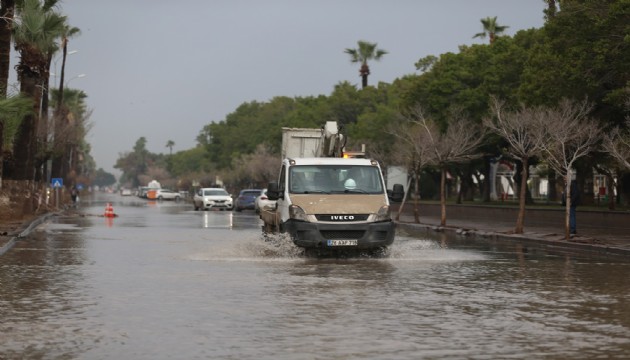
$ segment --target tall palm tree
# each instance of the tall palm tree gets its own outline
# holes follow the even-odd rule
[[[61,134],[63,127],[67,125],[67,116],[68,112],[64,105],[65,68],[67,55],[67,47],[70,38],[80,33],[80,29],[64,24],[61,36],[62,62],[60,72],[60,80],[58,93],[55,105],[54,120],[54,131],[55,135],[53,141],[53,148],[61,148],[60,143],[62,140]],[[51,172],[51,177],[58,178],[62,176],[63,172],[64,155],[69,155],[62,153],[53,153],[53,158]]]
[[[3,101],[7,95],[10,66],[11,36],[12,28],[12,23],[14,14],[15,0],[1,0],[0,3],[0,83],[0,101]],[[5,122],[8,120],[0,116],[0,188],[2,187],[3,161]]]
[[[16,9],[20,19],[14,23],[14,38],[15,46],[20,54],[20,61],[17,67],[18,77],[20,84],[20,91],[34,100],[34,113],[25,117],[20,126],[20,130],[16,141],[12,177],[16,180],[33,180],[35,176],[35,159],[38,147],[37,139],[38,129],[38,118],[40,110],[43,89],[49,76],[48,63],[48,54],[54,47],[54,40],[60,36],[67,18],[52,10],[55,1],[47,1],[43,4],[38,0],[24,0],[22,4],[18,4]]]
[[[559,0],[545,0],[547,3],[547,9],[544,10],[545,16],[547,20],[554,18],[558,10],[557,7],[557,2],[559,2]]]
[[[497,16],[493,17],[489,17],[480,20],[483,26],[483,32],[478,33],[473,36],[473,38],[479,37],[484,38],[488,35],[490,44],[494,42],[497,36],[504,32],[509,26],[502,26],[498,25],[497,20]]]
[[[377,44],[364,41],[358,41],[358,49],[346,48],[344,52],[350,55],[352,63],[361,63],[360,71],[359,71],[362,78],[362,88],[367,87],[368,83],[368,77],[370,73],[369,65],[366,63],[370,60],[374,60],[378,61],[383,55],[387,54],[387,51],[381,49],[377,49]]]
[[[1,0],[0,3],[0,98],[4,98],[7,94],[10,65],[11,37],[13,17],[14,16],[15,0]]]
[[[172,140],[168,140],[166,144],[166,147],[169,148],[170,152],[170,155],[172,155],[172,149],[175,144]]]
[[[32,112],[33,106],[31,99],[20,95],[15,96],[10,96],[6,98],[0,98],[0,181],[0,189],[2,188],[3,168],[5,148],[5,143],[7,147],[11,147],[21,121],[27,115]]]
[[[80,174],[81,162],[81,158],[88,154],[81,149],[89,147],[85,142],[85,137],[92,127],[88,122],[91,113],[87,108],[85,100],[88,96],[81,90],[69,88],[65,88],[64,92],[63,109],[63,116],[60,120],[60,125],[55,127],[55,140],[52,147],[53,161],[57,160],[58,172],[59,175],[52,174],[51,177],[64,177],[64,183],[70,183],[76,180]],[[58,89],[53,89],[51,93],[53,103],[58,103],[60,93]]]

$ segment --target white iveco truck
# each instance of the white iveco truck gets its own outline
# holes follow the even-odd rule
[[[276,209],[262,209],[260,216],[264,223],[263,230],[268,233],[287,232],[297,246],[323,253],[353,250],[364,251],[381,251],[394,242],[395,225],[390,216],[389,201],[381,169],[377,161],[364,158],[363,153],[344,153],[344,137],[340,133],[336,122],[327,122],[323,129],[301,129],[283,128],[283,136],[282,151],[283,159],[278,181],[269,183],[267,196],[272,200],[277,200]],[[394,189],[395,195],[402,198],[403,185],[396,185]]]

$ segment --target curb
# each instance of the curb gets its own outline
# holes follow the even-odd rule
[[[429,224],[425,224],[397,222],[397,226],[405,230],[417,233],[421,232],[428,233],[446,233],[463,237],[480,240],[492,240],[518,242],[527,243],[550,248],[555,248],[593,253],[601,255],[613,255],[630,256],[630,249],[617,247],[604,244],[593,244],[574,242],[562,240],[544,239],[546,238],[528,236],[528,234],[507,234],[489,231],[476,230],[472,230],[454,227],[445,227]]]
[[[18,234],[10,239],[7,243],[0,247],[0,256],[1,256],[11,249],[16,243],[19,240],[27,236],[38,226],[52,217],[59,213],[47,213],[36,218],[26,225],[26,227],[21,230]]]

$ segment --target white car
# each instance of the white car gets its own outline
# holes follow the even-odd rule
[[[201,188],[196,193],[193,198],[193,204],[195,211],[200,209],[207,210],[212,209],[229,210],[233,210],[233,200],[231,196],[225,189],[221,188]]]
[[[260,195],[256,197],[255,202],[255,209],[256,213],[260,213],[260,210],[266,208],[270,208],[275,209],[276,205],[276,201],[274,200],[269,200],[267,196],[267,189],[263,189],[260,194]]]
[[[155,198],[160,201],[165,200],[171,200],[180,201],[181,197],[180,193],[171,190],[165,189],[159,189],[157,190],[156,191]]]

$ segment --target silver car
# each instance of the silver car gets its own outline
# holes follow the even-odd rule
[[[179,202],[181,198],[181,196],[179,192],[171,191],[173,190],[163,189],[158,189],[155,196],[158,201],[167,200],[173,200]]]
[[[193,203],[195,211],[201,209],[206,210],[213,209],[228,210],[232,210],[233,206],[233,200],[231,196],[225,189],[221,188],[201,188],[196,193],[193,198]]]

